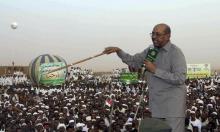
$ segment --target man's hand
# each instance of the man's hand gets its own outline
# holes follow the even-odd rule
[[[102,52],[106,54],[111,54],[112,53],[121,51],[121,49],[117,47],[106,47],[104,51]]]
[[[156,69],[156,65],[149,61],[145,60],[144,63],[147,70],[152,73],[155,73]]]

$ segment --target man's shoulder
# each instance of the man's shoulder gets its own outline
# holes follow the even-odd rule
[[[170,50],[169,51],[171,56],[177,59],[177,60],[181,58],[185,59],[185,56],[183,52],[179,47],[174,44],[171,44]]]
[[[176,44],[172,43],[170,43],[171,47],[172,48],[179,49],[179,48]]]
[[[182,49],[181,51],[180,46],[179,48],[176,44],[170,43],[171,46],[170,46],[173,52],[174,51],[178,51],[182,52]]]

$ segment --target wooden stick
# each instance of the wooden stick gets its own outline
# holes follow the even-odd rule
[[[47,74],[57,71],[64,69],[77,64],[81,63],[86,61],[100,56],[105,54],[106,53],[101,53],[96,55],[95,55],[91,57],[89,57],[85,59],[78,61],[68,65],[55,69],[52,70],[46,73]]]

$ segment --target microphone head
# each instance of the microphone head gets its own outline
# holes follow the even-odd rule
[[[146,58],[146,60],[151,61],[149,62],[154,62],[156,59],[158,52],[158,48],[150,48],[148,51]]]

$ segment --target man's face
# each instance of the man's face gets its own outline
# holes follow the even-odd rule
[[[165,31],[166,27],[162,25],[158,25],[156,26],[155,26],[151,34],[152,41],[155,47],[161,48],[169,41],[170,35],[170,34],[165,33]]]

